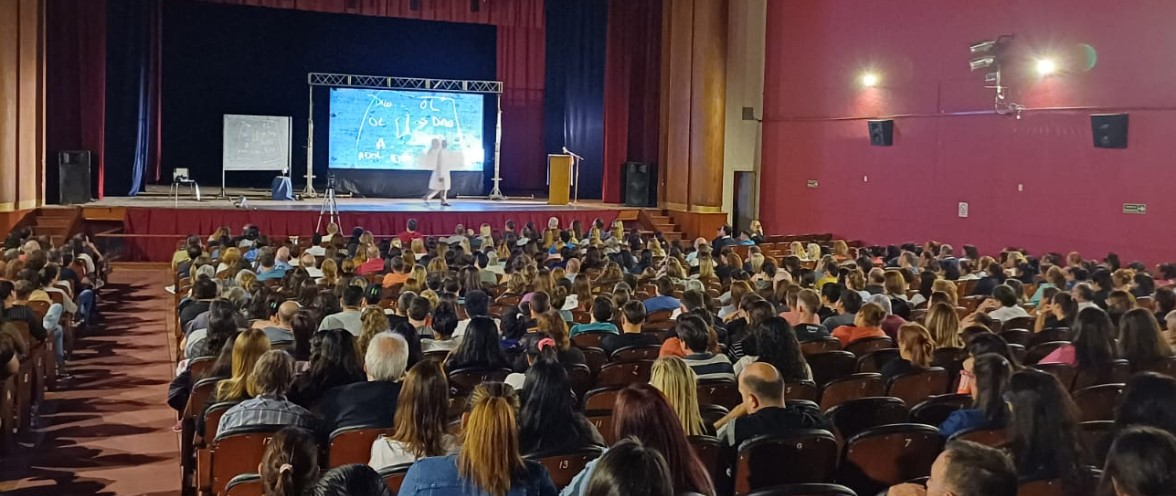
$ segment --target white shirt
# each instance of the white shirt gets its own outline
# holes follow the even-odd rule
[[[321,256],[325,256],[326,252],[326,248],[322,246],[313,246],[309,248],[304,252],[316,257]],[[323,238],[326,240],[326,237]]]
[[[382,436],[374,441],[371,448],[369,466],[377,470],[395,465],[414,462],[418,460],[401,442],[393,440],[387,437]],[[455,438],[446,433],[443,438],[443,443],[447,451],[454,451],[458,446]]]
[[[1002,323],[1015,318],[1028,317],[1030,316],[1021,306],[1013,306],[1009,307],[1003,306],[1002,307],[989,311],[988,315],[1002,322]]]

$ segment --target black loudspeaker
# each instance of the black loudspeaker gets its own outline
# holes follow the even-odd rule
[[[893,120],[869,120],[868,125],[869,136],[871,146],[892,146],[893,142],[893,130],[894,124]]]
[[[1123,149],[1127,148],[1128,128],[1129,119],[1127,114],[1102,114],[1100,115],[1091,115],[1091,120],[1093,140],[1095,148],[1102,148]]]
[[[625,162],[622,179],[623,201],[626,206],[642,207],[655,206],[656,202],[656,169],[653,164],[638,162]]]
[[[87,151],[63,151],[58,153],[59,163],[59,204],[66,205],[87,203],[91,201],[91,153]]]

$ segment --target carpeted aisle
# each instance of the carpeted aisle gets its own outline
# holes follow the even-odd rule
[[[178,436],[170,430],[175,421],[175,413],[163,403],[172,374],[167,328],[171,297],[161,289],[171,283],[166,265],[117,265],[102,293],[101,312],[105,320],[76,346],[70,368],[75,378],[60,391],[48,393],[37,434],[24,439],[20,455],[4,459],[0,471],[0,494],[61,496],[90,495],[178,495],[180,486]]]

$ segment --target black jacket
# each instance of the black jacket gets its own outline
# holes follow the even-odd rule
[[[392,427],[401,387],[401,383],[386,381],[366,381],[336,387],[327,391],[319,404],[323,420],[320,424],[324,438],[337,429],[346,427],[369,426]]]

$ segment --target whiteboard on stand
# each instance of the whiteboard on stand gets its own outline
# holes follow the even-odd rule
[[[291,136],[292,118],[288,116],[266,116],[225,114],[223,128],[224,135],[223,146],[223,171],[259,171],[288,170],[291,158]]]

